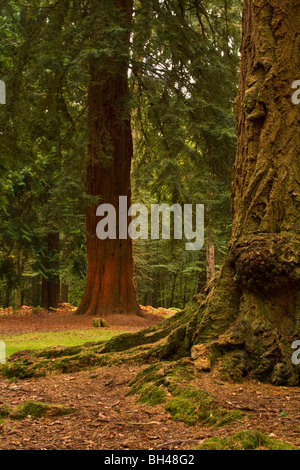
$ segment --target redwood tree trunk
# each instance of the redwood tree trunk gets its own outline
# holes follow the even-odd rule
[[[120,34],[120,44],[125,44],[126,51],[121,55],[102,61],[95,59],[90,60],[90,82],[88,95],[90,139],[88,153],[89,160],[87,170],[87,193],[95,199],[87,209],[86,221],[87,233],[87,248],[88,270],[85,292],[77,313],[104,317],[111,314],[139,314],[140,310],[136,297],[133,282],[132,242],[130,238],[119,240],[117,235],[117,240],[99,240],[96,236],[96,226],[100,219],[96,217],[96,209],[99,204],[106,203],[112,204],[116,209],[117,218],[119,211],[119,196],[128,196],[128,208],[131,204],[130,181],[131,164],[133,153],[133,148],[129,109],[128,64],[130,33],[133,9],[133,2],[126,0],[115,0],[116,20],[122,22],[123,30]]]
[[[192,346],[192,356],[199,370],[218,369],[224,378],[240,379],[247,375],[278,384],[300,385],[300,368],[292,363],[292,342],[300,339],[300,159],[299,108],[292,103],[292,83],[299,78],[300,64],[300,4],[298,0],[244,0],[240,88],[236,106],[236,113],[238,120],[238,147],[234,171],[232,200],[233,228],[227,260],[211,286],[206,300],[200,305],[187,330]]]

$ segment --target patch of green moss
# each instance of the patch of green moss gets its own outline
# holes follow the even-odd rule
[[[243,418],[243,413],[239,411],[228,411],[219,405],[211,394],[188,384],[193,378],[195,373],[194,368],[185,361],[181,360],[171,364],[157,363],[152,365],[138,373],[135,379],[131,382],[131,386],[128,394],[138,394],[138,401],[155,405],[166,401],[166,391],[173,396],[166,402],[165,409],[170,413],[174,420],[182,421],[192,426],[198,422],[208,425],[224,426],[232,422]]]
[[[103,366],[107,365],[108,361],[107,355],[99,356],[92,352],[82,352],[73,356],[64,357],[59,360],[54,362],[51,368],[53,370],[59,371],[63,373],[71,373],[76,372],[83,369],[91,368],[97,366]]]
[[[237,421],[242,420],[244,415],[243,414],[242,412],[238,410],[227,412],[229,411],[219,411],[219,419],[216,425],[219,427],[225,426],[232,423],[233,422]]]
[[[42,357],[50,359],[65,356],[70,356],[78,354],[85,348],[81,346],[72,346],[70,347],[55,347],[47,348],[36,353],[37,358],[38,357]]]
[[[10,361],[0,369],[3,375],[9,378],[17,378],[21,379],[44,376],[49,372],[72,373],[81,370],[87,369],[98,366],[100,367],[109,364],[108,355],[98,355],[93,348],[69,347],[58,350],[51,350],[35,352],[31,352],[30,357],[22,358]]]
[[[163,383],[164,377],[163,370],[160,364],[154,364],[139,372],[135,378],[130,384],[130,389],[127,395],[135,394],[139,393],[147,384],[152,383],[157,386],[157,387]]]
[[[32,416],[37,418],[46,417],[50,417],[61,416],[69,414],[75,411],[73,408],[67,407],[63,405],[32,401],[26,401],[21,404],[15,407],[11,408],[4,406],[0,407],[0,418],[20,419],[24,419],[28,416]]]
[[[189,425],[195,425],[198,419],[197,414],[197,408],[196,404],[189,400],[183,398],[177,397],[179,398],[173,398],[168,401],[165,407],[166,411],[170,412],[171,415],[174,420],[182,421]]]
[[[5,405],[2,405],[0,408],[0,420],[1,422],[1,418],[5,418],[9,417],[10,413],[12,409]]]
[[[255,430],[250,430],[246,431],[241,431],[232,436],[225,438],[221,438],[215,437],[207,440],[201,445],[197,446],[195,450],[257,450],[261,449],[270,450],[298,450],[298,448],[286,442],[267,437],[267,436],[260,432]]]
[[[142,403],[146,403],[152,406],[163,403],[164,402],[166,397],[166,393],[164,389],[155,385],[151,384],[151,385],[144,384],[142,388],[140,389],[138,402]]]
[[[134,347],[145,344],[150,343],[159,339],[160,337],[159,333],[153,333],[153,337],[150,332],[153,328],[153,327],[146,330],[144,330],[149,332],[147,335],[144,331],[139,332],[122,334],[117,337],[118,338],[113,338],[105,345],[104,350],[106,352],[118,352],[125,351]]]
[[[180,361],[176,363],[171,365],[166,365],[162,363],[154,364],[139,372],[135,378],[130,384],[131,388],[129,394],[139,393],[144,384],[148,383],[152,383],[158,386],[165,385],[167,388],[171,383],[180,382],[187,380],[191,380],[194,375],[194,368],[186,366]]]
[[[188,381],[192,380],[195,374],[195,368],[188,363],[186,363],[182,360],[179,360],[173,364],[166,367],[164,371],[165,375],[170,376],[177,381]]]
[[[41,402],[30,401],[26,401],[18,406],[16,410],[23,418],[27,416],[33,416],[37,418],[44,417],[42,416],[48,417],[63,416],[74,412],[74,409],[72,408],[57,404],[52,404]]]
[[[231,450],[229,446],[228,442],[226,439],[217,437],[213,437],[213,438],[208,439],[202,444],[196,447],[195,450]]]
[[[167,403],[165,409],[171,413],[173,419],[184,422],[191,425],[200,422],[207,425],[223,426],[232,422],[243,418],[243,413],[239,411],[228,411],[218,405],[215,399],[211,394],[204,390],[200,390],[191,386],[183,387],[172,384],[168,386],[173,396]]]
[[[36,375],[31,369],[32,363],[30,363],[26,360],[25,359],[21,359],[13,362],[14,363],[9,363],[3,366],[1,370],[2,374],[3,375],[8,378],[15,378],[15,377],[23,379],[26,378],[30,378]]]

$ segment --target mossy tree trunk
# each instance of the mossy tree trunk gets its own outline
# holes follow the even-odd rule
[[[90,63],[90,80],[88,96],[89,114],[89,140],[87,175],[87,192],[94,200],[87,209],[86,221],[87,233],[87,250],[88,268],[85,292],[77,313],[102,317],[111,314],[139,314],[140,310],[136,298],[133,281],[132,239],[118,239],[118,223],[117,227],[117,239],[99,240],[96,236],[96,227],[99,220],[96,216],[96,209],[99,204],[111,204],[116,209],[117,219],[119,211],[119,196],[127,196],[128,208],[131,204],[130,176],[133,148],[129,106],[128,68],[130,37],[133,9],[133,1],[113,0],[114,9],[109,13],[110,29],[118,24],[118,31],[113,39],[125,48],[117,56],[110,55],[105,59],[91,58]],[[102,37],[103,31],[94,31],[93,38],[99,44],[95,47],[101,48]],[[101,2],[94,2],[95,13],[102,14],[99,8],[104,8]]]
[[[226,377],[240,378],[249,374],[261,380],[269,380],[275,383],[299,384],[300,368],[291,363],[293,339],[300,339],[300,216],[300,159],[299,108],[291,102],[291,86],[298,76],[300,68],[300,3],[296,0],[244,0],[243,37],[241,49],[241,70],[239,96],[236,102],[236,114],[238,122],[238,149],[233,173],[232,200],[233,226],[227,261],[211,287],[207,297],[197,313],[197,332],[191,336],[192,350],[192,356],[200,368],[209,368],[218,363]]]

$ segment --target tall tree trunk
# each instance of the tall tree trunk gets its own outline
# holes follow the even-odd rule
[[[206,250],[206,254],[207,274],[207,283],[209,283],[213,278],[215,274],[215,248],[213,234],[213,230],[212,226],[209,230],[208,238],[207,243]]]
[[[68,297],[69,289],[68,285],[63,282],[61,282],[60,289],[60,303],[68,303]]]
[[[118,57],[110,58],[105,65],[98,59],[90,59],[90,81],[88,94],[90,142],[88,151],[89,157],[87,172],[87,193],[98,201],[92,203],[87,209],[86,223],[87,231],[87,248],[88,270],[85,292],[77,313],[81,314],[106,316],[110,314],[139,314],[140,310],[136,297],[133,282],[132,242],[130,238],[111,240],[99,240],[96,236],[96,209],[98,204],[105,203],[113,205],[119,214],[119,196],[127,196],[128,208],[131,204],[130,176],[133,148],[130,119],[130,113],[128,107],[129,96],[128,81],[128,62],[130,39],[130,33],[133,10],[133,2],[126,0],[114,0],[117,13],[116,22],[121,21],[126,28],[120,34],[120,44],[126,44],[127,52]]]
[[[199,258],[198,265],[201,270],[200,269],[198,273],[197,284],[197,293],[200,293],[205,287],[207,283],[207,272],[206,265],[207,267],[206,255],[206,251],[200,249],[199,254]]]
[[[172,307],[174,302],[174,297],[175,293],[176,283],[178,275],[178,273],[174,273],[173,276],[172,288],[170,301],[169,303],[169,307]]]
[[[58,259],[59,249],[59,233],[49,233],[47,236],[47,258],[44,263],[44,266],[46,270],[47,276],[42,278],[42,293],[41,306],[46,309],[53,308],[57,308],[59,300],[60,286],[59,275],[55,273],[57,272],[59,265]]]
[[[236,113],[238,120],[238,149],[234,168],[232,201],[233,227],[227,260],[211,286],[206,301],[199,306],[193,320],[196,333],[189,333],[193,359],[200,369],[219,368],[223,377],[238,379],[249,374],[256,378],[279,384],[295,385],[300,383],[300,368],[291,362],[293,340],[300,339],[300,223],[299,108],[292,103],[292,83],[299,77],[300,63],[300,4],[298,0],[244,0],[243,37],[241,49],[241,71],[239,95],[236,104]]]

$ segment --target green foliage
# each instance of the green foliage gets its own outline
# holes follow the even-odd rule
[[[136,149],[134,162],[133,183],[133,199],[146,204],[151,202],[189,204],[205,204],[206,239],[212,239],[216,250],[216,269],[223,262],[230,233],[230,200],[231,169],[234,161],[236,143],[233,104],[237,89],[240,31],[241,5],[240,1],[211,1],[199,2],[150,0],[136,3],[136,10],[131,79],[135,108],[133,114],[135,145]],[[135,244],[137,279],[141,303],[169,307],[173,304],[182,307],[206,282],[206,267],[205,248],[200,252],[187,252],[183,243],[176,241],[167,242],[159,240],[150,242],[140,241]]]
[[[132,180],[133,201],[148,204],[155,202],[186,204],[206,203],[206,237],[212,237],[216,248],[216,267],[222,262],[230,232],[229,200],[231,171],[236,145],[233,114],[233,101],[236,95],[241,9],[240,0],[218,0],[198,2],[187,0],[135,0],[129,57],[123,39],[125,26],[119,18],[115,0],[104,2],[25,0],[20,4],[1,0],[1,21],[4,26],[0,31],[0,62],[1,78],[7,84],[7,104],[0,108],[1,141],[0,146],[0,202],[2,210],[0,217],[0,305],[40,304],[41,279],[56,280],[58,276],[69,288],[69,301],[79,304],[84,289],[86,273],[85,236],[84,218],[86,205],[89,201],[85,192],[88,122],[87,101],[89,60],[94,57],[110,74],[125,59],[130,63],[131,109],[135,150]],[[173,306],[182,307],[206,281],[206,265],[205,252],[187,252],[180,241],[138,241],[135,245],[136,282],[141,303],[167,307]],[[47,245],[47,234],[59,234],[59,247],[50,251]],[[90,33],[96,27],[101,37],[96,41]]]
[[[32,277],[38,275],[51,279],[57,275],[58,253],[50,253],[45,240],[48,233],[60,232],[63,254],[72,243],[72,251],[78,249],[71,238],[83,232],[81,217],[84,204],[84,167],[82,163],[86,145],[86,105],[87,71],[79,57],[86,32],[84,23],[78,32],[75,24],[84,12],[71,2],[64,0],[60,2],[34,2],[26,2],[21,6],[2,1],[1,18],[7,27],[1,30],[2,38],[0,53],[1,73],[7,87],[7,105],[1,108],[0,122],[3,138],[0,145],[1,159],[5,177],[0,190],[4,209],[0,218],[1,235],[0,254],[4,264],[10,255],[14,260],[14,275],[6,271],[3,297],[0,302],[5,306],[13,302],[13,289],[25,289],[28,282],[23,272]]]

